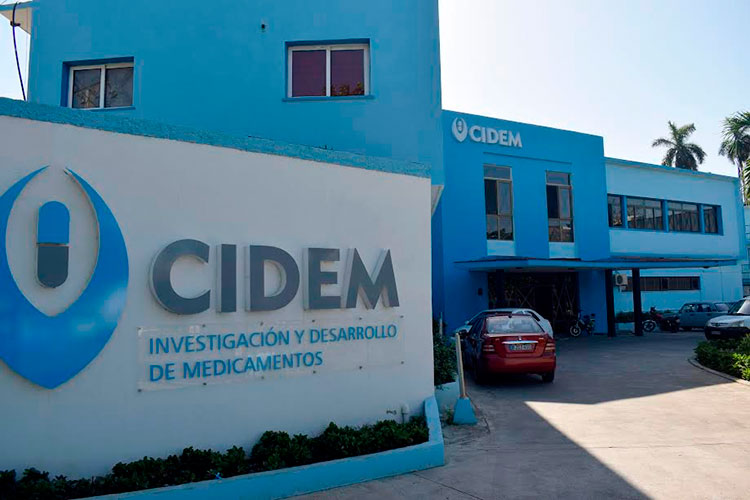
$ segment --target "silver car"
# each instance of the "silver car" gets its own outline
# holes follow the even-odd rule
[[[691,302],[683,305],[678,314],[680,323],[680,327],[684,330],[690,330],[696,328],[703,329],[710,319],[727,314],[730,304],[722,302]]]

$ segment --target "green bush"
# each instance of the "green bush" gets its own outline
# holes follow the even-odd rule
[[[696,357],[699,363],[707,367],[733,376],[739,378],[750,381],[750,335],[740,339],[708,341],[701,342],[695,349]]]
[[[248,456],[243,448],[234,446],[225,453],[187,448],[180,454],[157,459],[146,457],[133,463],[117,463],[106,476],[75,480],[60,476],[50,479],[49,474],[32,468],[25,471],[19,480],[15,471],[0,471],[0,500],[29,500],[66,499],[128,492],[174,485],[296,466],[378,452],[422,443],[428,440],[429,434],[424,417],[416,417],[403,424],[388,420],[360,427],[339,427],[332,422],[322,434],[314,438],[303,435],[290,436],[284,432],[269,431],[263,434]]]
[[[446,336],[441,337],[439,333],[437,321],[433,321],[433,347],[434,369],[434,385],[436,386],[455,381],[457,370],[457,365],[455,348],[446,342]]]

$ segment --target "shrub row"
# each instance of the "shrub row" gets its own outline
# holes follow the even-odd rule
[[[696,357],[699,363],[709,368],[726,373],[735,377],[750,381],[750,334],[742,339],[706,341],[700,343],[695,349]]]
[[[66,499],[127,492],[169,486],[205,480],[223,478],[254,472],[266,471],[379,452],[426,442],[429,434],[424,417],[417,417],[403,424],[388,420],[360,427],[340,427],[331,422],[321,435],[311,438],[305,435],[289,436],[286,432],[265,432],[248,455],[243,448],[234,446],[225,453],[187,448],[179,455],[172,455],[164,459],[147,457],[132,463],[119,463],[105,476],[74,480],[61,476],[50,478],[49,473],[27,468],[19,479],[14,471],[0,471],[0,500],[27,500]]]
[[[446,335],[440,336],[438,321],[433,320],[433,346],[434,368],[434,385],[436,386],[455,381],[457,370],[457,366],[456,353],[454,347],[448,344]]]

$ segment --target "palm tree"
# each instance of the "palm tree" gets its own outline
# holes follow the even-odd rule
[[[697,170],[699,164],[703,164],[706,154],[701,147],[696,144],[687,142],[688,138],[696,129],[693,123],[678,127],[673,122],[669,121],[668,123],[670,130],[670,138],[659,138],[653,141],[652,147],[666,146],[668,149],[662,161],[662,165],[691,170]]]
[[[742,187],[742,193],[745,200],[750,199],[750,170],[746,166],[750,158],[750,112],[746,111],[736,113],[724,119],[723,126],[723,139],[719,150],[719,154],[726,157],[733,163],[737,164],[738,174]]]

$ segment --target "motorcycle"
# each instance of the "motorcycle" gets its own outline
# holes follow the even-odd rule
[[[645,332],[651,332],[655,330],[657,326],[663,331],[669,331],[676,332],[679,328],[679,316],[672,314],[667,316],[657,311],[655,307],[652,306],[648,313],[648,318],[643,321],[642,325]]]
[[[593,313],[590,315],[582,315],[580,310],[574,323],[569,327],[569,333],[572,337],[576,337],[580,336],[581,332],[584,331],[589,335],[593,333],[595,326],[595,314]]]

